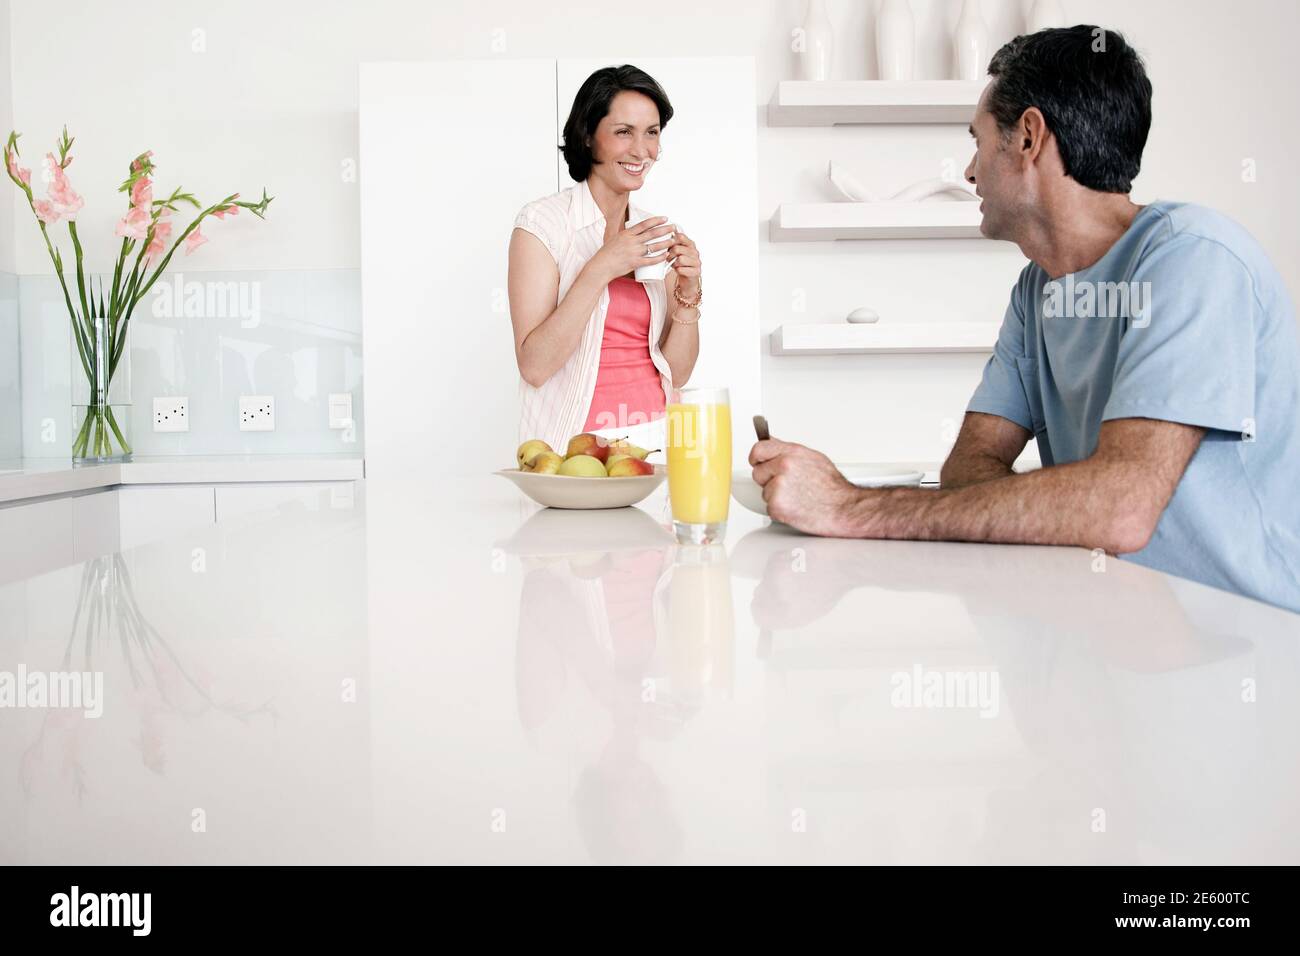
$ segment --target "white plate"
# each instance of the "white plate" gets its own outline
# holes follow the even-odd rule
[[[655,473],[651,475],[624,477],[577,477],[535,474],[514,469],[504,469],[495,473],[513,482],[523,493],[536,502],[547,507],[582,510],[621,508],[635,504],[648,496],[662,483],[667,474],[664,466],[655,466]]]
[[[918,486],[924,475],[920,471],[900,469],[896,466],[862,463],[837,463],[837,467],[851,483],[859,487]],[[732,496],[745,508],[761,515],[767,516],[766,507],[762,497],[762,489],[752,478],[751,469],[733,471],[732,484]]]

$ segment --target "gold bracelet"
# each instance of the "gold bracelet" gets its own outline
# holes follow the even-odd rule
[[[702,282],[701,282],[693,301],[687,301],[682,298],[679,289],[679,285],[674,285],[673,291],[673,295],[678,304],[684,307],[691,308],[697,307],[702,301]]]
[[[697,309],[697,318],[691,321],[686,321],[678,319],[675,313],[670,314],[671,321],[678,324],[689,325],[697,325],[701,317]]]

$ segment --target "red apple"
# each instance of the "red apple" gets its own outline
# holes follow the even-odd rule
[[[608,477],[629,477],[650,475],[654,473],[653,465],[645,461],[630,457],[619,457],[607,468]]]
[[[610,445],[607,440],[590,433],[583,433],[570,438],[565,455],[566,459],[581,455],[585,455],[595,458],[604,465],[610,453]]]

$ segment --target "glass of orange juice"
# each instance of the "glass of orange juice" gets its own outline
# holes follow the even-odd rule
[[[669,492],[675,531],[679,541],[697,544],[710,544],[721,540],[725,532],[730,496],[732,442],[729,397],[726,388],[674,388],[666,413],[666,446]]]

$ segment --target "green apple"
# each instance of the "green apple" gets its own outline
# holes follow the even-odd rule
[[[558,469],[558,474],[573,477],[606,477],[606,470],[604,464],[596,458],[588,455],[577,455],[565,459]]]
[[[524,470],[537,474],[547,474],[552,475],[558,473],[563,462],[561,456],[552,451],[543,451],[530,461]]]
[[[527,470],[528,463],[539,454],[543,452],[553,452],[552,448],[544,441],[537,439],[532,439],[525,442],[519,446],[516,456],[518,467],[522,470]]]

